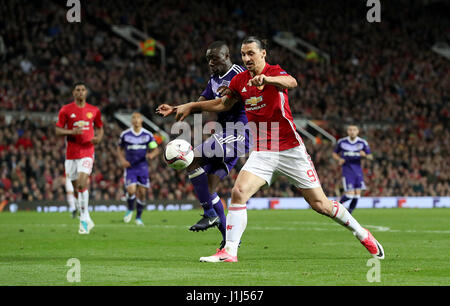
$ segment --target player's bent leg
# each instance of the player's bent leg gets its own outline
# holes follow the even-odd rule
[[[299,188],[303,196],[308,203],[311,207],[314,210],[322,215],[331,216],[332,212],[332,205],[331,201],[327,198],[323,191],[321,187],[318,187],[309,189]]]
[[[358,222],[348,211],[343,205],[336,201],[329,200],[325,195],[321,187],[309,189],[299,188],[305,199],[315,211],[324,215],[331,217],[336,222],[342,225],[351,231],[366,248],[373,257],[380,259],[384,259],[384,251],[381,245],[372,235],[369,231],[361,226]]]
[[[245,204],[257,191],[267,183],[264,179],[250,172],[245,170],[241,170],[238,176],[232,189],[232,198],[231,203],[241,204]]]
[[[217,188],[217,187],[221,180],[221,177],[218,176],[214,174],[209,174],[208,177],[208,183],[210,192],[212,192],[211,196],[211,200],[212,206],[214,210],[219,218],[220,222],[217,226],[219,230],[221,233],[223,239],[222,240],[220,250],[225,245],[226,235],[226,217],[222,203],[221,199],[220,198],[216,192],[214,192]]]
[[[217,214],[213,207],[212,200],[209,188],[208,175],[202,167],[199,167],[188,173],[189,178],[193,184],[195,192],[202,206],[204,213],[199,221],[195,224],[188,229],[194,231],[203,231],[220,224],[220,218]]]

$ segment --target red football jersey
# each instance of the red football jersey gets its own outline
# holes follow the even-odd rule
[[[257,136],[253,131],[257,151],[283,151],[297,146],[301,144],[302,140],[296,129],[288,102],[288,93],[287,89],[281,90],[275,86],[266,84],[260,87],[246,85],[252,77],[248,70],[247,70],[234,77],[230,83],[229,88],[236,94],[240,96],[245,105],[245,109],[248,121],[256,123],[257,131]],[[261,74],[268,76],[280,76],[289,75],[278,65],[270,65],[266,63],[266,65]]]
[[[79,127],[83,129],[83,133],[79,135],[71,135],[67,136],[66,159],[70,160],[73,159],[79,159],[87,157],[94,157],[94,145],[91,141],[94,136],[94,125],[98,128],[103,126],[100,110],[94,106],[86,103],[84,107],[77,106],[75,102],[63,106],[59,112],[57,126],[61,128],[72,129],[75,127]]]

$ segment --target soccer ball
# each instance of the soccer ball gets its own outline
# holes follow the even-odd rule
[[[185,140],[181,139],[176,139],[169,142],[166,146],[164,156],[167,163],[170,167],[176,170],[181,170],[187,168],[192,162],[194,158],[194,153],[191,144]]]

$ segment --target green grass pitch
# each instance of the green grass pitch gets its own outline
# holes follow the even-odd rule
[[[450,285],[450,209],[356,209],[354,215],[361,224],[369,229],[382,244],[387,256],[380,264],[379,282],[368,282],[367,274],[374,266],[368,265],[369,254],[350,232],[329,219],[310,210],[296,210],[248,211],[248,224],[238,255],[239,263],[199,263],[199,257],[213,255],[221,240],[220,232],[215,228],[199,233],[188,232],[188,227],[199,219],[200,211],[145,211],[143,217],[146,227],[137,227],[134,223],[126,224],[122,222],[123,213],[90,213],[96,225],[89,235],[78,235],[78,221],[65,213],[45,213],[25,212],[0,214],[0,285],[148,285],[171,286],[246,286],[349,285],[414,285]],[[80,282],[69,282],[66,277],[70,268],[67,263],[70,258],[77,258],[80,263]]]

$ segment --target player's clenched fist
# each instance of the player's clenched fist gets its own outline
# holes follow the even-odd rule
[[[259,75],[258,75],[249,80],[247,84],[249,86],[261,86],[265,84],[266,84],[266,76],[263,74]]]

